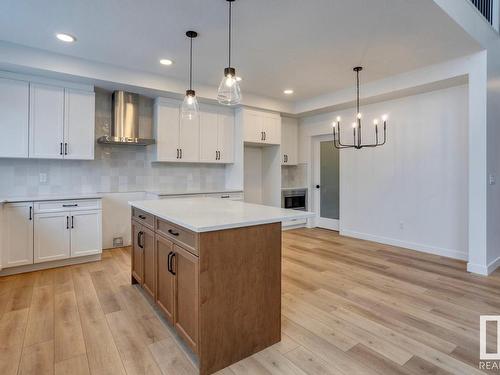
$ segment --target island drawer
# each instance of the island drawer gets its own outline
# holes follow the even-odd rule
[[[156,226],[156,233],[166,237],[173,240],[178,243],[191,253],[198,256],[197,234],[188,230],[187,230],[165,220],[157,219]]]
[[[142,224],[154,229],[154,216],[150,214],[138,209],[134,207],[132,209],[132,218],[136,220]]]

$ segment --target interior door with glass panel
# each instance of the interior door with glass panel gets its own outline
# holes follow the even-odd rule
[[[327,229],[334,230],[339,230],[339,194],[340,190],[339,177],[339,151],[333,147],[333,139],[329,137],[322,137],[316,140],[314,146],[315,161],[314,176],[315,200],[316,226]]]

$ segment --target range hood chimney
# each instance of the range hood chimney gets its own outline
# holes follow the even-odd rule
[[[139,138],[139,95],[123,91],[114,91],[112,97],[112,119],[111,134],[99,138],[97,142],[101,144],[124,145],[150,145],[155,143],[155,139],[145,139]]]

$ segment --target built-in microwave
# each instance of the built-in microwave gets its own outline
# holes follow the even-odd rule
[[[290,190],[284,189],[286,190],[282,190],[282,208],[300,210],[307,211],[307,189],[298,189]]]

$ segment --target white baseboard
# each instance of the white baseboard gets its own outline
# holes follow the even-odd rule
[[[53,268],[84,263],[97,261],[101,261],[101,254],[95,254],[86,256],[71,258],[47,262],[25,265],[16,267],[6,268],[0,271],[0,276],[4,276],[35,271]]]
[[[489,275],[499,267],[500,267],[500,257],[497,257],[497,258],[488,264],[486,265],[477,264],[468,262],[467,267],[467,271],[473,273],[482,275],[486,276]]]
[[[349,230],[341,229],[339,234],[346,236],[380,243],[414,250],[431,254],[441,256],[462,260],[467,260],[468,258],[467,254],[460,251],[437,247],[429,245],[410,242],[403,241],[385,237],[353,231]]]

